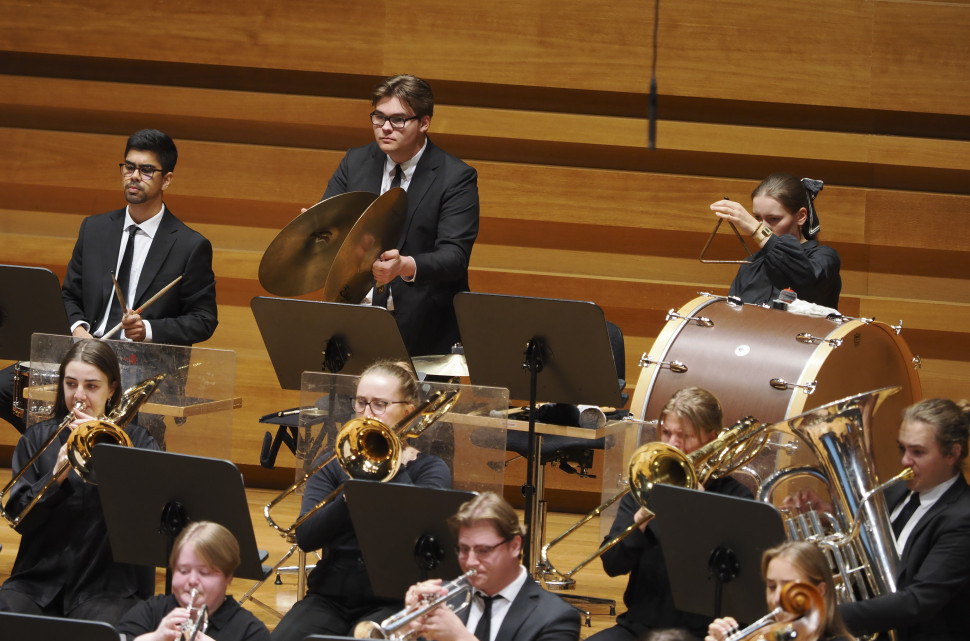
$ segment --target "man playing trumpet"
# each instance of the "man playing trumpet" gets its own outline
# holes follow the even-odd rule
[[[446,607],[437,607],[411,624],[423,638],[436,641],[575,641],[579,638],[580,613],[557,596],[545,591],[530,577],[520,561],[525,532],[514,510],[503,498],[489,492],[479,495],[462,506],[449,523],[457,532],[457,552],[462,571],[476,570],[468,580],[475,592],[468,608],[458,614]],[[417,584],[408,589],[405,602],[409,609],[416,607],[424,600],[444,595],[440,578]]]

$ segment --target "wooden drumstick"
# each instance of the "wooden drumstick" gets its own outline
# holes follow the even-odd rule
[[[134,314],[140,314],[159,298],[167,292],[184,277],[180,274],[179,276],[155,294],[136,310],[132,310]],[[100,338],[107,339],[121,330],[123,323],[119,323]],[[132,311],[126,311],[125,316],[127,316]]]
[[[113,272],[111,275],[116,295],[122,311],[124,315],[127,315],[128,309],[123,292],[122,292],[119,284]]]

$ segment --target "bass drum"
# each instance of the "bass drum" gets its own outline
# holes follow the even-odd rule
[[[697,386],[713,392],[722,404],[726,426],[750,415],[765,423],[782,423],[787,419],[839,399],[885,387],[900,386],[901,390],[887,399],[874,417],[872,446],[880,476],[886,479],[900,467],[895,440],[902,410],[921,398],[921,387],[913,355],[896,329],[884,323],[860,319],[830,320],[730,301],[723,297],[701,295],[668,316],[668,321],[649,352],[640,360],[642,369],[630,407],[636,419],[655,420],[671,395],[682,387]]]

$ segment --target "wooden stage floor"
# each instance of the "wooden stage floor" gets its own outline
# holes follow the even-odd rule
[[[274,564],[290,547],[266,522],[262,514],[263,506],[278,494],[276,490],[247,489],[247,497],[258,546],[269,551],[268,565]],[[611,578],[606,576],[599,561],[593,561],[577,575],[577,594],[616,599],[618,612],[623,612],[622,593],[626,583],[626,577]],[[599,542],[599,527],[595,522],[582,529],[556,549],[553,559],[562,570],[569,569],[591,553]],[[285,612],[296,600],[296,579],[291,573],[283,576],[284,584],[276,586],[271,578],[263,584],[255,595],[260,601],[281,612]],[[8,577],[15,558],[20,536],[6,524],[0,524],[0,582]],[[613,624],[614,620],[603,607],[593,607],[592,627],[582,627],[581,638],[586,637]],[[580,516],[573,514],[549,513],[547,532],[550,539],[574,523]],[[296,515],[299,501],[293,500],[292,507],[287,501],[274,510],[274,516],[280,523],[290,523]],[[250,610],[272,630],[279,618],[250,601],[243,606]],[[254,585],[250,579],[234,579],[230,587],[230,593],[238,598]],[[10,469],[0,468],[0,488],[10,480]],[[164,589],[164,571],[157,572],[159,593]]]

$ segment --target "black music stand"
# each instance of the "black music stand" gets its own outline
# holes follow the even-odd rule
[[[4,637],[8,639],[35,639],[54,640],[69,639],[73,641],[118,641],[118,633],[110,624],[103,622],[68,619],[56,617],[40,616],[1,612],[0,617],[0,630],[4,630]]]
[[[675,605],[678,609],[716,618],[726,613],[743,622],[754,622],[765,613],[764,583],[761,573],[761,558],[764,551],[786,540],[782,516],[774,506],[762,502],[656,483],[650,494],[650,509],[658,516],[652,525],[661,544]]]
[[[13,265],[0,265],[0,358],[7,360],[29,360],[32,333],[70,335],[70,326],[61,295],[61,287],[57,276],[48,269]]]
[[[442,578],[447,582],[462,574],[454,548],[457,542],[446,521],[457,512],[461,505],[476,496],[473,492],[432,488],[350,479],[345,485],[344,494],[374,594],[379,597],[400,600],[411,585],[430,578]]]
[[[300,390],[303,371],[353,374],[359,374],[377,359],[411,362],[393,314],[382,307],[267,297],[254,297],[251,301],[251,308],[282,389]],[[265,433],[260,458],[261,466],[272,468],[281,445],[285,444],[295,453],[299,420],[299,407],[263,417],[260,421],[279,425],[275,438]],[[324,415],[330,417],[334,409]]]
[[[609,336],[603,310],[592,302],[533,298],[464,292],[455,295],[454,304],[470,377],[473,384],[508,388],[512,399],[529,399],[529,440],[527,478],[523,491],[526,505],[525,518],[531,544],[524,551],[523,564],[534,574],[541,538],[539,501],[536,496],[536,481],[540,474],[537,436],[535,430],[537,401],[608,406],[618,406],[621,400]]]
[[[220,523],[233,533],[239,544],[242,561],[234,576],[261,580],[266,576],[257,547],[242,475],[232,462],[224,460],[103,444],[94,447],[93,464],[97,470],[100,496],[114,559],[119,562],[166,568],[166,593],[170,592],[171,584],[169,557],[176,537],[183,527],[192,521],[206,520]]]
[[[295,391],[301,389],[301,379],[303,371],[339,373],[352,375],[359,374],[377,359],[411,362],[392,313],[381,307],[258,296],[252,299],[251,307],[263,340],[276,372],[281,388]]]

